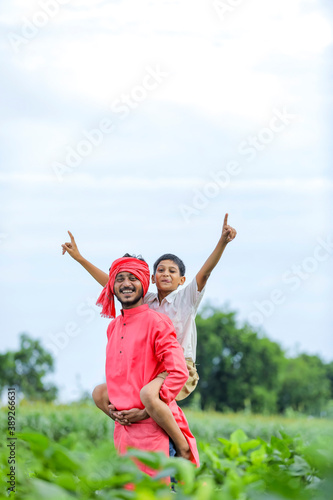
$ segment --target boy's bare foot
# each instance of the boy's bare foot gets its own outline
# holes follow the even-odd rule
[[[188,444],[186,448],[177,448],[176,446],[176,456],[183,458],[187,460],[190,460],[191,456],[190,446],[189,448]]]

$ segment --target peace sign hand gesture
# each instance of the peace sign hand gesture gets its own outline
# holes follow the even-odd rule
[[[228,225],[228,213],[227,213],[224,218],[224,221],[222,231],[221,239],[222,241],[225,245],[232,241],[236,236],[237,233],[235,229]]]

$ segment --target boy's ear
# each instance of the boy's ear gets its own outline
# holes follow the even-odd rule
[[[151,281],[153,285],[154,284],[156,283],[154,273],[151,277]]]
[[[186,279],[185,275],[184,277],[183,275],[180,279],[179,285],[183,285],[185,283]]]

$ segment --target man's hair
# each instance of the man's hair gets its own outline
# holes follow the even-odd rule
[[[122,256],[125,257],[130,258],[134,258],[144,262],[146,262],[145,259],[144,260],[141,254],[137,255],[139,256],[132,254],[134,255],[132,255],[128,253],[126,253],[126,254]]]
[[[173,254],[167,253],[158,258],[154,264],[153,268],[154,276],[156,273],[157,268],[161,261],[167,260],[171,260],[172,261],[178,266],[180,274],[180,276],[184,276],[186,270],[184,262],[178,257],[177,256]]]

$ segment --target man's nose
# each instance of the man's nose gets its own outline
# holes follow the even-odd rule
[[[129,278],[125,278],[123,284],[123,286],[128,286],[132,287],[132,284],[130,279]]]

